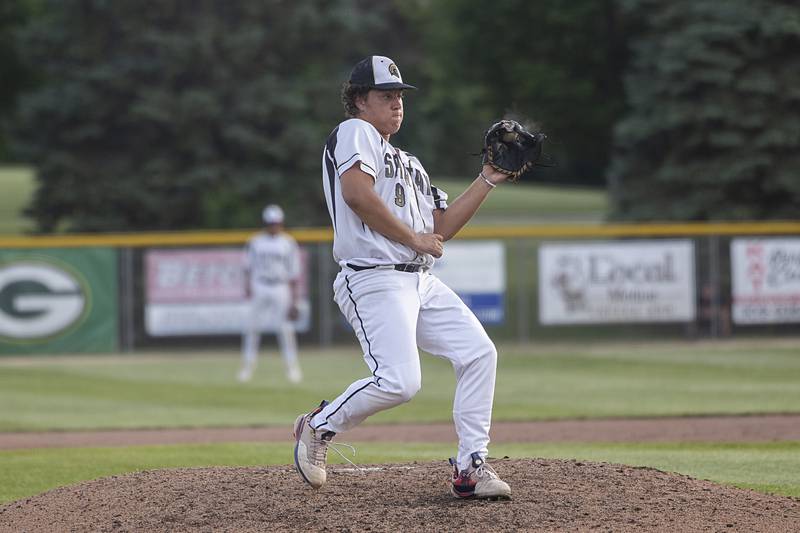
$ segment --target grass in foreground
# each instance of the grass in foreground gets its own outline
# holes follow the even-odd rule
[[[28,497],[50,489],[82,481],[143,470],[180,467],[223,466],[291,465],[292,460],[292,442],[284,443],[184,445],[108,448],[78,448],[0,451],[0,503]],[[650,467],[764,492],[800,497],[800,480],[793,474],[800,470],[800,442],[736,444],[587,444],[563,443],[497,445],[491,451],[494,456],[564,458],[598,461]],[[445,459],[455,451],[449,447],[435,444],[406,443],[372,443],[357,445],[359,464],[442,460],[442,479],[450,473]],[[342,462],[337,458],[331,457],[331,463]]]
[[[242,386],[235,381],[239,355],[233,352],[199,355],[151,355],[0,358],[0,431],[24,431],[105,428],[289,425],[300,411],[308,410],[324,398],[331,400],[355,379],[368,373],[356,348],[323,351],[304,349],[300,357],[307,378],[299,387],[288,384],[273,349],[262,360],[253,382]],[[613,344],[501,345],[495,401],[494,420],[501,420],[795,412],[800,411],[800,357],[796,340],[769,341],[764,339],[749,342]],[[369,423],[450,421],[454,386],[453,369],[444,361],[423,354],[423,390],[409,403],[372,417]]]

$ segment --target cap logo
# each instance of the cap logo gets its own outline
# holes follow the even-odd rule
[[[391,63],[388,67],[389,74],[399,79],[400,78],[400,74],[398,69],[394,63]]]

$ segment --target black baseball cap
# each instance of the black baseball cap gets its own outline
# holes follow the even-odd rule
[[[380,90],[409,89],[417,89],[414,86],[403,83],[401,75],[399,70],[395,64],[390,58],[383,56],[369,56],[355,65],[351,73],[349,81],[350,83],[369,87]]]

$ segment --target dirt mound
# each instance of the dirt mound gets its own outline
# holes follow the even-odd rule
[[[800,523],[800,500],[767,495],[650,469],[588,462],[525,459],[492,461],[497,471],[513,488],[512,502],[456,501],[448,493],[449,466],[441,462],[365,466],[364,473],[337,465],[329,468],[329,483],[318,492],[303,485],[292,467],[244,468],[205,468],[150,471],[111,477],[62,488],[0,507],[0,532],[39,531],[154,532],[165,531],[479,531],[552,530],[675,531],[790,531]]]

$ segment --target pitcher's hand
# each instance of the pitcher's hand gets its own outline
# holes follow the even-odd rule
[[[441,257],[443,253],[443,238],[441,235],[434,233],[417,233],[413,242],[410,247],[415,251],[419,253],[429,254],[437,258]]]

